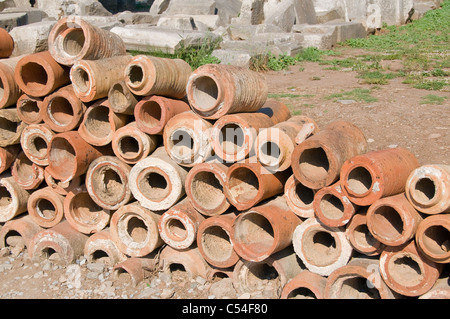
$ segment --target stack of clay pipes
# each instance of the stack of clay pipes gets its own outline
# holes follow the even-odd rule
[[[268,98],[268,87],[262,74],[229,65],[204,65],[193,71],[184,60],[129,55],[120,37],[75,17],[66,17],[59,20],[50,32],[48,51],[10,58],[14,43],[6,31],[1,34],[0,78],[2,85],[0,104],[0,247],[10,245],[14,236],[19,236],[31,260],[48,257],[68,265],[84,254],[90,262],[102,258],[113,265],[115,273],[128,272],[135,284],[143,280],[146,269],[168,270],[181,266],[193,277],[230,276],[238,293],[252,293],[261,282],[268,283],[274,276],[278,280],[274,296],[282,298],[399,298],[403,297],[442,298],[450,296],[449,283],[442,270],[450,260],[450,166],[420,164],[407,149],[397,148],[368,152],[366,139],[359,128],[347,121],[335,121],[321,129],[309,117],[292,115],[286,105]]]

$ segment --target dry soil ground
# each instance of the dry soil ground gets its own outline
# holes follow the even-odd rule
[[[329,66],[308,62],[301,65],[290,66],[289,70],[265,72],[272,97],[279,98],[289,106],[295,114],[302,114],[313,118],[321,128],[334,120],[344,120],[352,122],[363,131],[369,143],[369,150],[376,150],[397,146],[406,148],[416,155],[421,164],[441,163],[450,165],[450,93],[421,90],[402,83],[402,78],[390,79],[389,84],[376,86],[363,84],[353,70],[325,70]],[[0,299],[78,298],[89,299],[112,298],[130,298],[134,299],[149,298],[247,298],[251,296],[236,294],[229,278],[219,279],[209,282],[201,278],[189,278],[187,274],[181,270],[175,270],[171,273],[149,272],[145,280],[134,286],[126,275],[115,277],[111,267],[100,263],[87,263],[85,257],[80,257],[72,267],[63,267],[50,260],[35,262],[30,261],[25,250],[9,248],[0,251]],[[379,100],[372,102],[359,102],[349,97],[329,99],[330,94],[352,91],[356,88],[371,88],[371,95]],[[429,93],[447,98],[442,105],[420,104],[421,98]],[[274,295],[269,284],[250,297],[255,298],[270,298]],[[391,69],[398,68],[398,61],[391,61]],[[359,53],[354,51],[343,51],[350,56]]]

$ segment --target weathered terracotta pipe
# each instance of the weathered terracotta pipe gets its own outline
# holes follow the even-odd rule
[[[42,109],[43,99],[42,97],[33,97],[26,94],[22,94],[17,101],[16,106],[18,115],[21,120],[27,124],[37,124],[42,122],[43,120],[41,109]]]
[[[424,294],[430,290],[435,284],[440,275],[443,265],[435,263],[424,256],[418,251],[414,240],[412,240],[400,246],[388,246],[381,254],[379,261],[380,272],[383,280],[392,290],[402,295],[409,297],[416,297]]]
[[[148,134],[157,134],[162,135],[167,122],[176,115],[190,110],[190,106],[185,101],[177,99],[173,99],[161,96],[153,95],[143,97],[136,105],[134,109],[134,114],[138,128]]]
[[[305,116],[294,116],[285,121],[268,128],[261,129],[255,141],[255,152],[258,159],[263,165],[271,171],[283,171],[291,167],[291,156],[294,149],[297,144],[295,139],[299,132],[301,131],[305,124],[312,124],[314,128],[313,134],[317,133],[319,129],[316,123],[311,119]]]
[[[54,91],[58,88],[66,85],[70,83],[69,72],[69,68],[61,65],[53,58],[49,51],[43,51],[36,53],[25,55],[17,64],[15,70],[15,79],[22,91],[31,96],[36,97],[41,97],[46,96]]]
[[[411,172],[419,166],[417,158],[409,151],[403,148],[395,148],[391,149],[379,150],[356,156],[348,160],[342,165],[340,175],[340,181],[343,192],[350,201],[359,206],[368,206],[372,204],[380,198],[395,195],[405,191],[405,184],[407,179]]]
[[[158,95],[172,98],[181,99],[186,96],[186,86],[192,70],[189,64],[183,60],[179,59],[173,59],[156,57],[144,55],[137,55],[132,58],[125,70],[125,83],[133,94],[140,96]]]
[[[10,172],[4,172],[0,177],[0,222],[4,222],[8,221],[21,214],[27,211],[27,203],[30,193],[26,190],[21,187],[9,173]]]
[[[64,265],[68,265],[74,262],[79,257],[83,255],[84,251],[84,247],[88,238],[88,236],[77,231],[73,228],[70,225],[67,221],[63,221],[51,228],[42,230],[34,236],[30,245],[31,255],[33,261],[38,261],[43,258],[51,259],[55,262],[58,262]]]
[[[128,116],[126,115],[114,113],[110,107],[108,100],[102,99],[89,106],[84,114],[83,119],[78,128],[78,132],[85,141],[94,146],[104,146],[110,144],[116,130],[127,124],[128,120]]]
[[[296,179],[294,175],[291,175],[285,183],[284,194],[287,203],[293,212],[300,217],[305,218],[314,217],[314,210],[313,206],[314,198],[316,191],[307,187],[302,184]]]
[[[28,213],[38,225],[44,228],[50,228],[54,226],[63,220],[64,216],[64,202],[65,196],[55,193],[49,186],[42,188],[35,191],[30,194],[27,206],[28,210]]]
[[[66,194],[64,201],[64,214],[65,218],[73,228],[79,232],[89,235],[90,234],[96,233],[106,228],[110,221],[112,212],[99,206],[93,201],[88,192],[85,185],[78,186]]]
[[[242,67],[220,64],[207,64],[200,67],[193,71],[189,78],[187,85],[187,97],[191,106],[192,110],[204,118],[211,119],[218,119],[227,114],[245,112],[255,112],[259,110],[267,100],[268,90],[264,75]]]
[[[296,276],[289,281],[283,288],[281,294],[280,299],[324,299],[324,292],[327,281],[327,278],[314,273],[307,270],[303,270]]]
[[[136,286],[146,278],[146,270],[151,271],[157,269],[157,263],[154,257],[131,257],[115,265],[113,269],[113,276],[117,282],[131,281],[132,285]],[[126,277],[126,279],[122,278]]]
[[[333,184],[339,177],[340,171],[342,166],[345,161],[355,156],[366,153],[367,149],[367,142],[361,130],[350,122],[342,121],[336,121],[328,125],[323,129],[296,146],[292,154],[291,162],[291,166],[295,176],[303,185],[313,189],[318,189]]]
[[[99,157],[93,161],[90,164],[86,174],[85,181],[86,187],[91,198],[101,207],[108,210],[116,210],[131,201],[133,198],[131,191],[128,185],[128,178],[131,168],[128,164],[124,163],[118,158],[114,156],[109,156],[107,155]]]
[[[430,164],[428,165],[424,165],[414,170],[407,179],[405,189],[405,193],[408,199],[415,209],[421,212],[429,215],[450,212],[450,165],[434,164]]]
[[[176,249],[188,249],[196,240],[199,226],[205,219],[191,204],[187,198],[185,198],[164,212],[158,222],[158,229],[161,237],[166,244]]]
[[[37,224],[35,222],[30,215],[24,214],[8,221],[4,224],[0,230],[0,248],[11,246],[14,244],[7,239],[12,236],[17,236],[17,234],[20,236],[23,243],[27,249],[27,255],[31,258],[30,244],[34,236],[43,229]]]
[[[355,213],[359,208],[351,202],[342,190],[341,184],[338,182],[332,185],[324,187],[317,191],[314,196],[313,207],[315,212],[315,216],[319,219],[321,223],[329,227],[338,227],[345,226],[352,218]]]
[[[163,141],[167,154],[180,165],[187,167],[191,167],[197,164],[205,162],[208,158],[212,156],[212,147],[209,141],[209,133],[212,127],[212,123],[203,119],[190,110],[173,116],[165,125],[163,133]]]
[[[168,245],[161,250],[159,261],[163,272],[170,272],[172,267],[176,265],[182,265],[187,273],[191,278],[195,278],[199,276],[203,278],[208,278],[212,268],[205,260],[201,254],[196,246],[191,247],[188,249],[179,250],[175,249]]]
[[[220,268],[216,267],[211,265],[211,270],[209,273],[209,277],[206,279],[210,281],[215,281],[217,278],[221,279],[226,278],[231,278],[233,274],[234,267]],[[203,253],[202,256],[204,256]]]
[[[290,171],[278,172],[274,174],[265,169],[259,162],[254,162],[250,160],[249,162],[236,163],[229,167],[227,174],[227,178],[225,183],[224,192],[230,204],[240,211],[246,210],[254,206],[264,200],[284,192],[284,184],[290,175]]]
[[[22,122],[18,116],[16,108],[9,108],[7,109],[0,109],[0,147],[5,147],[10,145],[19,144],[21,135],[23,130],[27,125],[26,123]]]
[[[53,136],[48,146],[49,164],[47,167],[48,172],[53,178],[58,179],[64,182],[86,173],[91,162],[95,159],[103,155],[100,151],[95,148],[82,139],[78,132],[74,131],[69,131],[67,132],[59,133]]]
[[[440,278],[437,280],[435,285],[426,293],[418,297],[418,299],[450,299],[450,280],[449,276],[444,278]]]
[[[133,121],[115,131],[112,137],[111,144],[114,154],[122,161],[128,164],[134,164],[150,155],[161,143],[161,137],[157,135],[149,135],[141,131],[137,126],[135,121]]]
[[[48,42],[49,51],[55,60],[62,65],[72,66],[76,62],[80,60],[97,60],[127,54],[125,45],[122,39],[114,33],[105,30],[91,24],[77,16],[68,16],[58,20],[49,33]]]
[[[373,236],[370,232],[367,225],[367,212],[368,206],[359,208],[359,209],[346,226],[345,232],[348,239],[354,250],[362,254],[369,256],[375,256],[380,254],[386,246],[380,242],[376,239]]]
[[[93,263],[100,262],[104,264],[109,266],[113,266],[126,260],[127,256],[120,251],[112,240],[110,234],[109,227],[102,230],[91,235],[86,242],[84,249],[84,255],[86,258],[88,263]]]
[[[224,187],[227,176],[228,167],[222,163],[207,162],[196,165],[190,169],[186,177],[185,184],[185,189],[187,197],[190,201],[194,208],[204,215],[209,216],[215,216],[224,213],[229,209],[230,205],[224,193],[223,187]]]
[[[121,252],[131,257],[142,257],[149,254],[159,247],[161,247],[164,243],[160,236],[158,229],[158,222],[161,216],[160,214],[155,213],[144,207],[138,202],[133,202],[123,206],[113,213],[110,223],[110,230],[111,238],[115,243]]]
[[[45,124],[29,124],[22,132],[21,139],[20,143],[23,151],[26,156],[34,163],[41,166],[48,166],[48,145],[50,141],[55,133]]]
[[[124,70],[133,57],[130,55],[122,55],[96,60],[80,60],[74,63],[70,70],[70,79],[76,95],[84,102],[89,102],[107,97],[111,86],[116,82],[124,79]]]
[[[61,181],[53,178],[48,172],[47,166],[44,170],[44,178],[46,182],[47,185],[53,189],[53,191],[57,193],[65,196],[66,195],[72,190],[79,186],[80,186],[82,182],[84,185],[84,175],[76,177],[69,181]]]
[[[10,35],[8,31],[3,28],[0,28],[0,57],[1,59],[10,57],[14,49],[15,44],[14,41],[13,37]]]
[[[131,169],[129,177],[129,186],[135,199],[139,201],[142,206],[155,211],[167,210],[180,200],[185,194],[185,181],[187,173],[187,169],[179,165],[169,157],[162,145],[154,151],[150,156],[136,163]]]
[[[215,122],[210,134],[210,142],[216,155],[226,162],[236,162],[244,159],[252,155],[254,151],[254,144],[259,131],[264,128],[268,128],[281,122],[288,120],[291,115],[288,107],[284,104],[275,100],[268,100],[261,109],[253,113],[243,113],[231,114],[223,116]]]
[[[450,263],[450,214],[439,214],[424,218],[419,224],[415,234],[415,238],[418,249],[429,259],[437,263]]]
[[[345,230],[343,227],[335,228],[331,228],[321,224],[317,218],[312,217],[307,219],[295,229],[292,240],[294,249],[297,255],[302,261],[308,270],[323,276],[328,276],[335,270],[347,264],[351,257],[353,252],[353,248],[345,235]]]
[[[42,106],[42,117],[44,122],[55,132],[63,132],[75,130],[79,125],[83,119],[83,116],[87,108],[85,104],[81,102],[75,94],[72,85],[68,85],[59,89],[51,94],[45,97]]]
[[[23,56],[19,56],[14,58],[4,59],[0,59],[0,80],[2,84],[2,90],[0,90],[0,109],[15,105],[20,96],[24,93],[23,92],[17,83],[14,78],[15,69],[18,62]]]
[[[231,240],[235,250],[239,256],[248,261],[263,261],[271,255],[283,249],[292,244],[292,236],[296,227],[301,224],[302,220],[290,210],[283,196],[279,196],[263,204],[252,208],[245,212],[239,213],[233,222],[231,236]]]
[[[16,159],[11,167],[11,174],[14,178],[17,184],[21,187],[26,190],[33,190],[39,187],[39,186],[44,180],[44,168],[34,163],[26,156],[24,152],[20,152]]]
[[[379,269],[379,259],[364,258],[352,258],[348,264],[335,270],[328,276],[324,292],[325,299],[393,299],[398,298],[398,295],[389,288],[384,282],[381,277]]]
[[[221,269],[225,268],[232,267],[237,263],[240,257],[237,254],[231,241],[232,225],[233,221],[236,216],[235,212],[230,212],[224,214],[210,217],[201,222],[198,229],[196,241],[199,251],[207,262],[212,265]]]
[[[254,291],[263,281],[272,280],[276,285],[274,293],[279,297],[283,287],[291,280],[300,273],[304,271],[304,267],[298,262],[297,257],[291,246],[290,246],[272,255],[263,261],[257,262],[248,261],[241,259],[235,264],[232,278],[234,287],[239,294],[255,292]]]
[[[0,147],[0,174],[9,169],[13,163],[20,151],[21,150],[20,145],[16,144],[4,147]]]
[[[111,107],[114,112],[119,114],[134,115],[135,106],[137,105],[138,101],[138,97],[130,91],[124,80],[120,80],[113,84],[110,88],[108,92],[108,100],[110,103]]]
[[[413,207],[406,198],[405,193],[399,194],[379,199],[368,208],[367,216],[367,225],[374,238],[388,246],[398,246],[403,244],[413,238],[419,224],[423,219],[421,215]]]

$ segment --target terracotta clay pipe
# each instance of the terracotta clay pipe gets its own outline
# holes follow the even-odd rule
[[[125,45],[122,39],[118,36],[110,31],[99,28],[77,16],[68,16],[58,20],[49,33],[48,42],[49,51],[55,60],[62,65],[72,66],[75,62],[83,59],[90,60],[95,60],[127,54]]]
[[[0,207],[0,222],[6,222],[23,213],[27,211],[27,203],[30,193],[30,192],[22,188],[8,172],[4,172],[0,177],[0,193],[2,201]]]
[[[450,214],[438,214],[427,217],[419,224],[415,234],[415,239],[418,249],[429,259],[437,263],[450,263]]]
[[[90,196],[84,184],[69,191],[65,197],[63,205],[64,205],[64,216],[68,223],[77,231],[88,235],[99,232],[106,228],[110,222],[112,212],[97,205]]]
[[[141,206],[139,202],[133,202],[123,206],[113,213],[110,223],[110,230],[111,238],[115,243],[121,252],[131,257],[142,257],[149,254],[159,247],[161,247],[164,243],[160,236],[158,229],[158,222],[161,216]]]
[[[28,124],[38,124],[43,121],[42,114],[41,109],[42,111],[43,97],[33,97],[26,94],[22,94],[19,98],[16,103],[18,116],[23,121]]]
[[[107,99],[98,100],[88,107],[78,128],[78,132],[85,141],[94,146],[104,146],[110,144],[116,130],[126,125],[129,119],[127,115],[117,114],[113,112]]]
[[[163,146],[161,146],[154,151],[151,155],[135,164],[130,171],[129,180],[129,186],[135,199],[139,201],[143,207],[156,211],[167,210],[179,201],[185,194],[185,180],[187,173],[187,169],[179,165],[168,156]]]
[[[0,109],[0,147],[5,147],[10,145],[19,144],[21,136],[23,129],[28,125],[21,121],[18,115],[16,108],[8,108],[6,109]]]
[[[54,178],[63,181],[68,181],[76,177],[86,173],[90,163],[95,159],[103,155],[100,151],[84,141],[76,131],[68,131],[70,132],[59,133],[54,135],[51,140],[48,147],[49,160],[49,164],[47,168],[49,174]]]
[[[161,96],[153,95],[143,97],[136,105],[134,109],[134,114],[138,128],[148,134],[157,134],[162,135],[167,122],[176,115],[190,110],[190,106],[185,101],[177,99],[173,99]]]
[[[382,198],[378,200],[369,207],[367,213],[367,225],[374,238],[388,246],[398,246],[403,244],[413,238],[419,224],[423,219],[419,213],[408,201],[404,193]]]
[[[118,81],[123,80],[124,76],[124,70],[130,61],[132,57],[131,55],[123,55],[105,58],[98,60],[81,60],[74,63],[70,70],[70,79],[76,95],[84,102],[89,102],[108,97],[109,91],[112,85]]]
[[[10,35],[8,31],[3,28],[0,28],[0,58],[4,59],[10,57],[13,52],[15,46],[13,37]]]
[[[211,145],[208,141],[210,131],[212,127],[212,123],[203,119],[190,110],[186,112],[180,113],[171,118],[164,127],[163,136],[163,143],[168,155],[181,166],[191,167],[197,164],[205,162],[213,154]]]
[[[264,76],[258,73],[239,66],[210,64],[201,66],[191,73],[187,87],[187,97],[194,112],[207,119],[218,119],[227,114],[243,112],[255,112],[259,110],[266,101],[268,93],[268,89]]]
[[[18,62],[23,56],[16,57],[7,59],[0,59],[0,80],[2,84],[2,90],[0,90],[0,109],[5,108],[9,106],[15,105],[19,98],[23,93],[16,81],[14,77],[15,69]]]
[[[210,138],[210,142],[216,155],[226,162],[235,162],[243,160],[248,157],[253,155],[254,151],[254,144],[259,131],[264,128],[268,128],[280,122],[288,120],[291,116],[289,109],[286,105],[280,102],[272,100],[268,100],[263,107],[253,113],[243,113],[229,114],[222,117],[215,122],[212,128]]]
[[[54,131],[59,133],[74,130],[78,127],[82,120],[87,107],[86,105],[79,100],[74,91],[72,84],[59,89],[51,94],[45,97],[42,106],[42,117],[44,122]]]
[[[333,184],[339,177],[340,171],[342,166],[345,161],[357,155],[366,153],[367,149],[367,142],[361,130],[350,122],[342,121],[336,121],[328,125],[323,129],[296,146],[292,154],[291,164],[294,175],[303,185],[313,189],[318,189]]]
[[[23,131],[21,137],[21,143],[22,149],[25,155],[34,163],[41,166],[48,166],[48,145],[55,133],[45,124],[29,124]]]
[[[140,96],[159,95],[171,98],[180,99],[186,96],[186,87],[189,76],[192,70],[189,64],[183,60],[179,59],[173,59],[156,57],[144,55],[135,55],[125,69],[125,83],[133,94]]]
[[[200,223],[204,221],[205,217],[200,214],[191,204],[187,198],[184,198],[183,200],[173,206],[161,215],[158,224],[159,233],[164,242],[176,249],[184,249],[188,248],[196,241],[197,233]]]
[[[316,191],[307,187],[302,184],[296,179],[294,175],[291,175],[285,183],[284,194],[287,203],[293,212],[300,217],[305,218],[314,217],[314,207],[313,209],[314,197]]]
[[[133,198],[131,191],[128,184],[128,178],[131,168],[128,164],[124,163],[117,157],[107,155],[105,156],[101,156],[92,161],[86,173],[85,183],[89,194],[94,201],[101,207],[108,210],[116,210],[131,201]]]
[[[15,180],[23,189],[28,190],[32,190],[38,188],[40,184],[44,181],[44,168],[31,161],[25,154],[22,150],[18,155],[11,167],[11,174]]]
[[[61,195],[54,192],[51,187],[48,186],[32,192],[29,198],[27,206],[29,214],[38,225],[44,228],[50,228],[54,226],[63,220],[64,216],[64,199],[65,197]]]
[[[399,246],[388,246],[382,253],[379,259],[380,272],[383,280],[392,290],[402,295],[409,297],[417,297],[426,293],[434,286],[438,279],[442,270],[442,264],[438,264],[428,259],[418,250],[414,240],[411,240]]]
[[[423,213],[430,215],[450,212],[450,165],[445,165],[433,164],[431,165],[424,165],[414,170],[407,179],[405,189],[405,193],[408,199],[415,209]]]
[[[292,244],[292,236],[295,229],[302,221],[289,208],[283,196],[280,196],[264,204],[252,208],[245,212],[240,213],[235,219],[232,226],[231,240],[237,254],[246,260],[253,261],[262,261],[274,253],[279,251]]]
[[[0,147],[0,174],[9,169],[13,163],[20,151],[21,150],[20,145],[16,144],[4,147]]]
[[[117,129],[112,136],[111,145],[114,153],[119,159],[128,164],[135,164],[150,155],[156,148],[160,146],[162,138],[158,135],[149,135],[141,131],[137,126],[135,120],[122,127]]]
[[[411,172],[419,166],[419,162],[413,154],[404,148],[394,148],[371,152],[353,157],[345,162],[342,166],[340,176],[340,182],[343,192],[348,198],[353,203],[360,206],[369,206],[377,200],[383,197],[390,196],[404,192],[406,181]]]
[[[271,171],[283,171],[291,167],[291,156],[294,149],[297,144],[295,140],[300,131],[304,128],[305,125],[312,125],[313,129],[312,134],[318,133],[319,129],[316,123],[311,119],[305,116],[294,116],[285,121],[268,128],[260,130],[255,141],[255,152],[258,159],[263,165]]]
[[[212,216],[205,219],[200,224],[197,232],[197,236],[196,240],[198,248],[200,252],[207,262],[214,266],[222,269],[234,266],[238,261],[240,257],[237,254],[231,241],[232,225],[236,214],[233,212]]]
[[[49,51],[44,51],[24,56],[21,60],[19,60],[15,69],[15,79],[22,91],[31,96],[36,97],[42,97],[46,96],[54,91],[58,88],[67,85],[70,81],[68,68],[57,63],[51,55]]]
[[[228,167],[222,163],[208,162],[204,162],[196,165],[190,169],[186,177],[185,184],[185,189],[187,197],[195,208],[204,215],[209,216],[219,215],[226,212],[230,206],[230,204],[224,193],[224,187],[227,176]]]
[[[284,186],[286,181],[290,175],[290,171],[278,172],[273,174],[266,169],[258,162],[252,162],[251,160],[248,162],[236,163],[229,167],[225,184],[224,191],[226,197],[230,203],[232,205],[240,211],[246,210],[254,206],[260,202],[273,196],[280,194],[284,192]]]
[[[112,110],[116,113],[122,114],[133,115],[135,107],[138,102],[138,97],[132,93],[126,85],[125,80],[120,80],[113,84],[110,88],[108,92],[108,100],[111,106]]]

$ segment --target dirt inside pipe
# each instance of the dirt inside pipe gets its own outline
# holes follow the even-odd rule
[[[230,238],[228,234],[222,227],[213,225],[204,229],[201,238],[201,242],[203,250],[208,257],[212,260],[219,262],[223,262],[229,259],[232,254],[233,250],[233,246],[231,242]]]
[[[225,200],[225,196],[223,192],[223,187],[220,182],[217,178],[214,173],[206,171],[201,171],[194,175],[192,179],[191,189],[191,193],[195,201],[202,207],[206,209],[212,209],[216,208]]]

